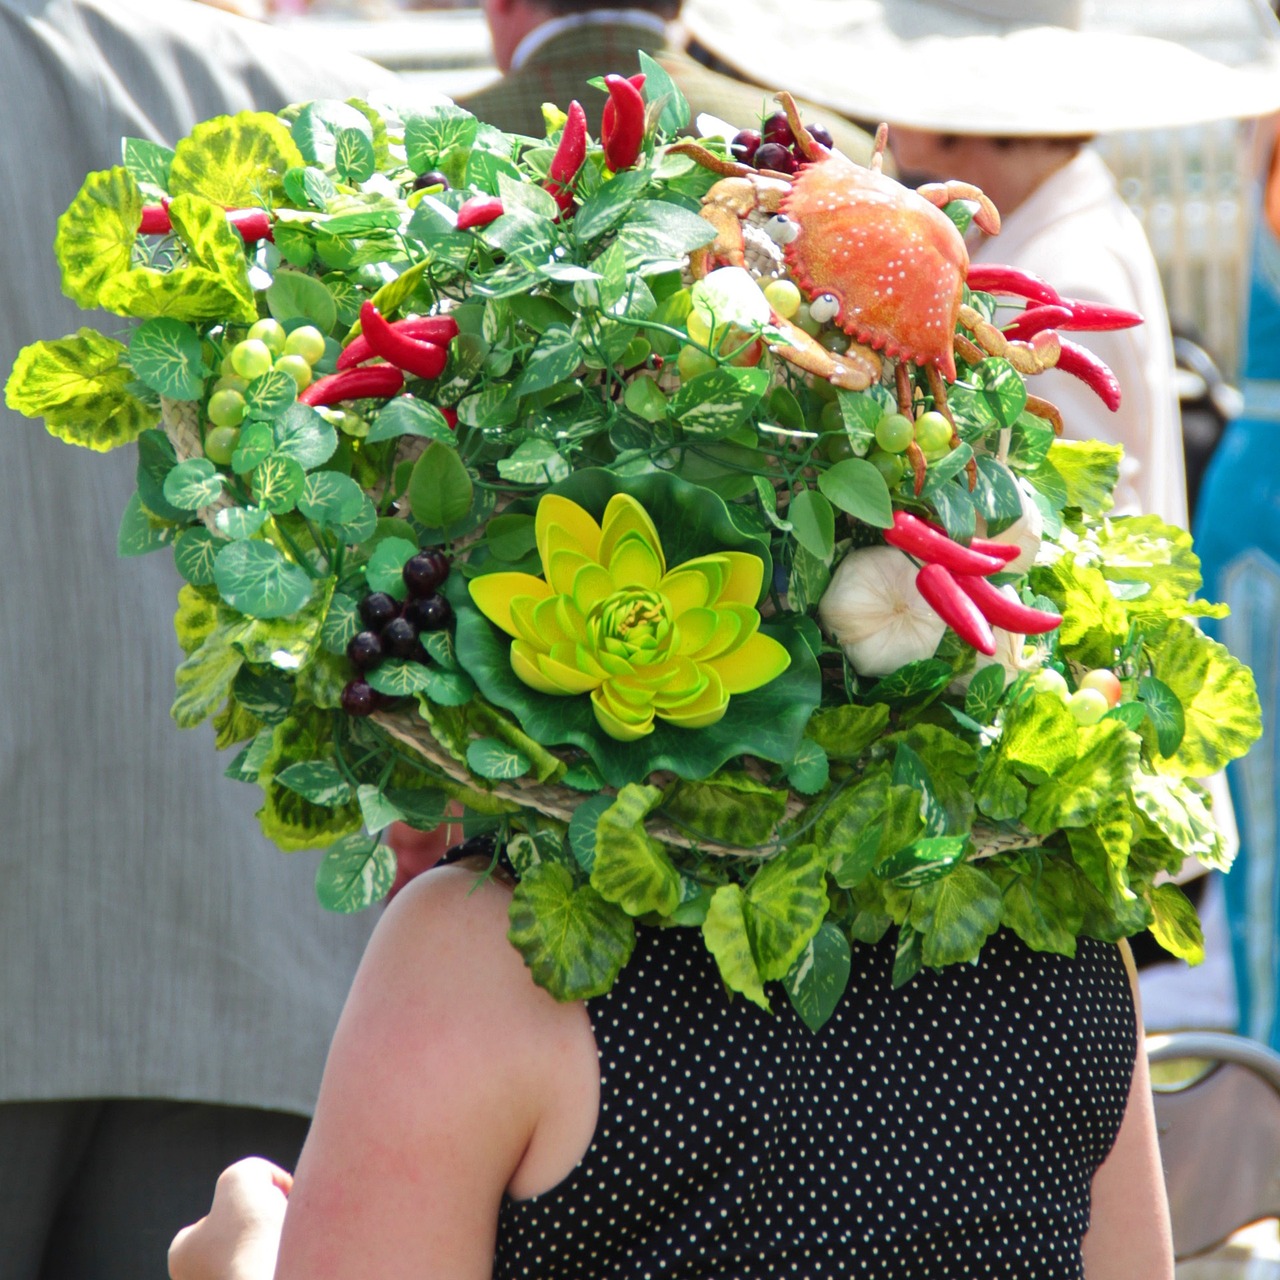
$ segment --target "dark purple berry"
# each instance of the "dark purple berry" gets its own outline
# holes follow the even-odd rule
[[[378,699],[376,693],[368,683],[360,679],[356,679],[349,682],[344,688],[341,695],[341,704],[344,711],[350,716],[363,717],[370,715],[376,708]]]
[[[791,147],[795,141],[794,135],[785,113],[779,111],[774,113],[764,121],[761,131],[762,140],[766,143],[775,143],[787,148]]]
[[[367,596],[359,604],[359,614],[368,629],[378,631],[399,613],[399,603],[390,595],[383,592],[375,592]]]
[[[402,571],[404,581],[411,595],[417,597],[431,596],[447,578],[450,566],[448,558],[438,550],[429,550],[417,553],[407,561]]]
[[[451,607],[446,599],[438,594],[422,598],[416,598],[409,601],[404,610],[404,617],[420,632],[432,632],[442,630],[450,624],[453,616]]]
[[[756,151],[760,145],[762,140],[760,132],[756,130],[743,130],[734,136],[730,144],[730,152],[734,159],[743,164],[752,164]]]
[[[423,173],[416,178],[413,184],[413,190],[420,190],[426,188],[439,186],[446,190],[450,187],[449,181],[446,175],[439,171],[435,170]]]
[[[359,632],[349,643],[347,649],[347,655],[352,664],[360,671],[367,671],[377,666],[384,657],[384,646],[377,632],[370,630]]]
[[[815,125],[809,124],[805,124],[808,130],[813,139],[821,145],[829,149],[834,149],[834,141],[830,132],[826,126],[819,124]]]
[[[788,175],[796,172],[799,166],[794,156],[787,146],[771,142],[764,142],[756,152],[754,160],[755,167],[759,170],[765,169]]]
[[[418,631],[411,621],[404,617],[393,618],[382,630],[381,637],[383,647],[387,653],[400,658],[409,658],[413,656],[418,642]]]

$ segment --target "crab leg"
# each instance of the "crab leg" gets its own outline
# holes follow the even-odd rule
[[[956,428],[954,417],[949,406],[945,380],[937,369],[930,365],[926,367],[926,375],[936,410],[943,414],[952,427],[950,444],[953,449],[962,442]],[[971,457],[965,467],[970,492],[975,490],[977,482],[977,471],[976,458]]]
[[[1040,397],[1028,394],[1024,410],[1049,422],[1053,429],[1056,436],[1062,436],[1064,426],[1060,411],[1050,402]]]
[[[864,390],[879,378],[880,360],[874,353],[853,344],[843,358],[830,351],[788,320],[783,319],[774,313],[773,322],[790,339],[789,346],[778,343],[770,345],[769,350],[804,372],[826,379],[839,388],[854,391]]]
[[[1009,340],[1003,332],[985,320],[977,310],[969,306],[961,306],[958,315],[959,321],[973,332],[978,346],[987,354],[1007,359],[1019,373],[1028,376],[1041,372],[1057,364],[1061,350],[1058,334],[1051,330],[1044,330],[1034,335],[1029,343]],[[960,352],[967,359],[967,351]]]

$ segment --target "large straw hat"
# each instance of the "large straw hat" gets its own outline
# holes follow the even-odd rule
[[[1258,116],[1280,109],[1280,27],[1263,0],[686,0],[681,15],[692,37],[736,71],[757,83],[787,87],[857,118],[955,133],[1062,136],[1192,124],[1209,120]]]

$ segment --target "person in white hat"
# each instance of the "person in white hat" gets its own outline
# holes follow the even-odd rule
[[[905,178],[958,178],[975,183],[993,199],[1003,218],[1002,234],[970,245],[975,262],[1003,262],[1052,280],[1063,295],[1089,297],[1142,313],[1145,326],[1080,339],[1113,369],[1122,389],[1121,406],[1111,415],[1079,382],[1054,371],[1039,378],[1036,389],[1061,407],[1068,436],[1117,442],[1125,447],[1116,514],[1153,513],[1185,527],[1187,510],[1171,339],[1158,271],[1140,225],[1121,199],[1108,170],[1087,142],[1098,133],[1261,114],[1280,107],[1280,66],[1270,51],[1275,19],[1254,0],[1211,6],[1188,0],[1155,6],[1131,0],[1096,6],[1073,0],[734,0],[732,20],[722,0],[687,0],[683,21],[695,41],[746,79],[797,90],[856,119],[890,124],[890,144]],[[1214,57],[1151,33],[1175,32]]]

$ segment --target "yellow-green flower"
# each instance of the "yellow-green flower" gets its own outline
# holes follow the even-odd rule
[[[627,494],[613,495],[599,524],[575,502],[550,493],[540,498],[535,521],[536,540],[545,578],[512,571],[485,575],[470,582],[471,597],[485,617],[512,636],[511,667],[522,682],[542,693],[567,696],[590,693],[597,723],[613,738],[629,742],[653,732],[655,717],[690,730],[714,724],[725,714],[730,696],[756,689],[783,673],[791,659],[782,644],[758,632],[763,560],[750,553],[727,551],[704,555],[668,570],[657,530],[645,509]]]

